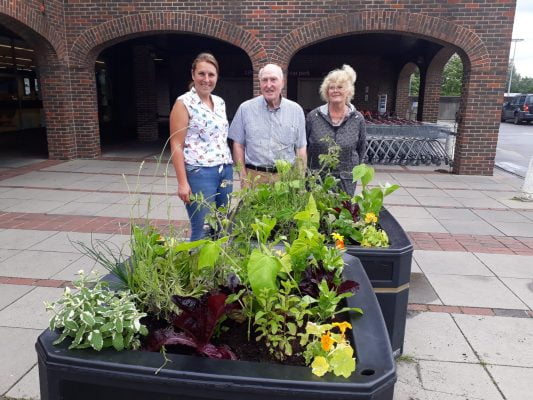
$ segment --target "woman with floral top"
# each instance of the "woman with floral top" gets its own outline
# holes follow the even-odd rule
[[[178,196],[185,203],[191,226],[191,241],[203,238],[206,234],[204,223],[208,208],[195,201],[191,201],[191,195],[201,193],[206,201],[213,202],[219,207],[227,204],[229,196],[232,190],[233,171],[231,154],[227,143],[228,125],[224,101],[219,97],[212,94],[217,82],[219,71],[218,63],[213,55],[206,53],[202,53],[193,61],[191,70],[192,78],[191,90],[177,98],[170,115],[170,139],[171,157],[178,181]]]

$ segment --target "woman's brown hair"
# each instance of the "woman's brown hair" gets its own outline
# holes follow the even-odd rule
[[[206,62],[212,64],[215,68],[217,72],[218,75],[219,71],[219,67],[218,63],[216,59],[212,54],[208,53],[200,53],[194,60],[192,64],[192,71],[194,72],[198,63],[202,62]]]

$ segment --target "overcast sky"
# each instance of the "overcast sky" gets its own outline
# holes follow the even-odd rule
[[[524,41],[516,43],[515,64],[516,70],[522,77],[526,76],[533,77],[533,0],[517,0],[516,11],[512,38],[524,39]],[[512,58],[515,44],[512,44],[510,54],[510,58]]]

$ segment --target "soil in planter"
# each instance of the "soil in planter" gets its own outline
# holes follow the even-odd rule
[[[256,336],[252,329],[250,333],[250,340],[248,340],[248,326],[246,322],[240,323],[228,319],[223,324],[223,328],[217,337],[213,337],[211,341],[214,345],[219,346],[223,344],[227,345],[237,356],[239,360],[261,362],[282,363],[270,354],[265,344],[264,340],[256,341]],[[148,316],[142,319],[141,323],[145,324],[150,332],[159,329],[163,329],[170,326],[167,321]],[[188,346],[176,345],[166,346],[166,352],[176,354],[201,356]],[[305,364],[303,356],[296,356],[292,355],[281,362],[285,365],[304,366]],[[295,354],[299,353],[303,350],[297,340],[294,347]]]
[[[231,348],[240,360],[261,362],[282,363],[271,354],[265,344],[264,340],[256,341],[256,336],[252,329],[250,333],[250,340],[248,340],[248,327],[247,323],[241,323],[231,320],[226,320],[223,325],[229,329],[221,332],[219,336],[213,339],[213,343],[217,345],[226,344]],[[294,355],[287,358],[282,362],[284,365],[305,366],[304,357]],[[303,351],[297,339],[292,351],[297,354]]]

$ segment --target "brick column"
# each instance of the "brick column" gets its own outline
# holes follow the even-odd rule
[[[493,171],[500,121],[502,90],[505,77],[497,72],[492,74],[485,72],[467,71],[466,67],[463,79],[463,91],[459,110],[460,118],[454,156],[453,172],[457,174],[472,175],[493,175]],[[481,113],[479,99],[484,99]]]
[[[403,67],[398,76],[397,84],[396,88],[395,111],[396,115],[400,118],[407,118],[408,113],[410,105],[409,94],[409,90],[410,78],[412,74],[416,70],[417,66],[413,63],[408,63]]]
[[[51,159],[72,159],[76,157],[76,147],[75,128],[72,117],[72,104],[70,95],[68,78],[69,74],[66,66],[58,64],[46,64],[44,63],[39,66],[39,80],[43,106],[43,111],[45,115],[49,157]]]
[[[151,52],[151,47],[144,45],[133,46],[135,98],[136,110],[137,138],[142,141],[150,141],[157,140],[158,136],[157,105],[155,67]]]

